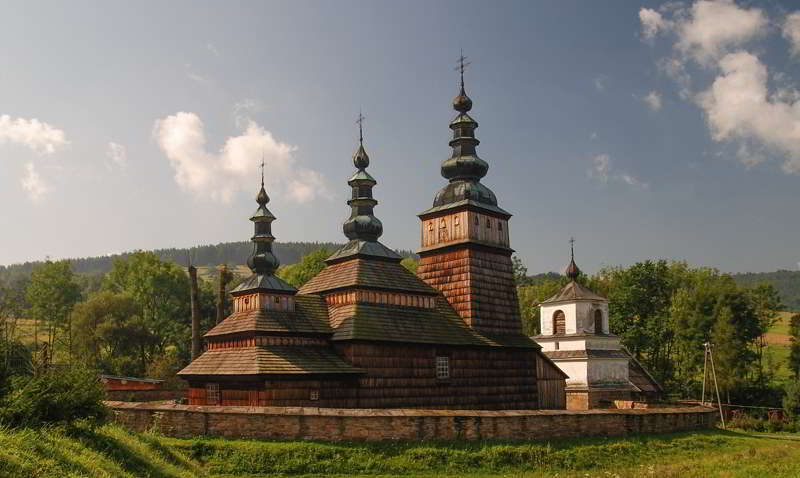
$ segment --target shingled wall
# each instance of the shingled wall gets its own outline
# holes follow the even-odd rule
[[[172,405],[120,402],[106,402],[113,412],[114,421],[134,431],[156,430],[169,436],[195,436],[202,435],[238,438],[337,440],[432,440],[436,439],[493,440],[548,440],[596,436],[620,436],[644,433],[662,433],[710,428],[714,425],[717,417],[715,410],[704,407],[616,410],[556,411],[535,410],[508,411],[382,409],[341,409],[262,407],[225,407]]]

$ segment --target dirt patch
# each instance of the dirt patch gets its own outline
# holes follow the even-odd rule
[[[770,332],[765,334],[766,341],[768,344],[781,345],[790,345],[791,341],[790,340],[790,335],[786,334],[774,333]]]

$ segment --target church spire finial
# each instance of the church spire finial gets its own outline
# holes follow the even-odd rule
[[[359,142],[363,147],[363,120],[365,119],[361,111],[362,110],[359,110],[359,114],[357,118],[356,122],[359,126]]]
[[[358,169],[363,171],[365,169],[369,166],[369,157],[366,152],[363,146],[363,128],[364,116],[360,110],[357,118],[356,123],[359,127],[359,147],[356,152],[353,156],[353,160],[354,164]]]
[[[264,185],[264,170],[265,164],[264,157],[264,153],[262,152],[261,171],[261,186],[263,189]]]
[[[573,236],[569,239],[571,251],[571,258],[570,262],[565,271],[565,275],[573,281],[577,279],[581,272],[577,265],[575,264],[574,257],[574,244],[575,240]]]
[[[471,110],[472,106],[472,100],[465,94],[464,72],[467,67],[471,64],[463,54],[463,49],[461,49],[461,53],[458,59],[458,63],[455,70],[460,72],[460,91],[458,96],[454,99],[453,104],[454,109],[460,113],[464,114]]]

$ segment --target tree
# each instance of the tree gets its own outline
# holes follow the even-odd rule
[[[527,335],[538,335],[540,332],[540,313],[539,304],[556,294],[565,286],[568,280],[564,277],[557,279],[552,279],[542,280],[536,283],[529,285],[521,286],[517,288],[520,308],[520,313],[523,324],[523,332]]]
[[[82,362],[88,367],[101,370],[106,373],[115,375],[140,376],[144,373],[151,357],[146,352],[159,342],[159,337],[150,331],[142,319],[139,305],[130,295],[105,291],[95,295],[86,301],[77,305],[73,312],[73,322],[76,328],[75,347]]]
[[[519,286],[526,285],[531,283],[530,279],[527,274],[528,270],[520,258],[515,254],[512,258],[512,267],[513,275],[516,285]]]
[[[411,257],[407,257],[402,260],[400,264],[408,270],[413,274],[417,275],[417,270],[419,266],[419,261]]]
[[[790,342],[789,369],[793,372],[795,380],[800,380],[800,314],[795,314],[790,319],[789,326],[790,324]]]
[[[38,325],[43,322],[47,328],[47,363],[53,363],[54,347],[58,338],[66,346],[68,357],[72,358],[72,334],[71,313],[74,306],[81,298],[80,288],[70,267],[70,260],[55,261],[47,261],[34,268],[26,292],[26,297],[30,305],[30,316],[34,321],[35,344],[38,344]]]
[[[757,344],[758,370],[758,380],[762,385],[766,385],[768,373],[764,369],[764,350],[767,345],[766,334],[779,318],[779,312],[783,307],[780,297],[776,289],[769,283],[762,282],[755,285],[747,290],[754,308],[758,323],[759,336]]]
[[[294,287],[299,288],[320,272],[326,266],[325,261],[332,253],[327,249],[323,248],[310,253],[303,257],[299,263],[281,267],[278,272],[278,276]]]
[[[175,345],[180,348],[182,358],[188,359],[191,341],[190,327],[189,278],[181,267],[174,263],[162,261],[151,252],[136,252],[124,259],[116,260],[111,271],[107,276],[106,289],[111,292],[130,296],[138,307],[141,323],[150,335],[157,338],[154,343],[140,342],[140,353],[145,363],[149,363],[155,356],[162,355],[167,345]]]

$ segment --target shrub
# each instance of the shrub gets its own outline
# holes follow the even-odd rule
[[[11,391],[5,398],[0,409],[0,422],[11,427],[39,427],[43,425],[71,425],[80,420],[92,425],[102,424],[107,417],[108,411],[102,401],[105,397],[105,391],[95,372],[79,367],[74,367],[69,369],[51,369],[32,377],[13,377],[11,387]]]
[[[787,385],[785,391],[785,395],[783,399],[783,407],[790,420],[800,419],[800,380],[794,380]]]

